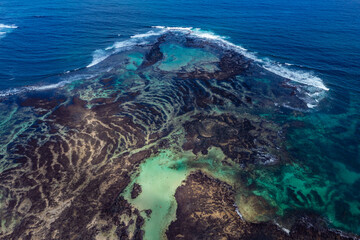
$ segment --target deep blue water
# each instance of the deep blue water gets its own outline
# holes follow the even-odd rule
[[[287,1],[283,0],[241,1],[120,1],[111,0],[104,2],[88,0],[79,2],[34,0],[16,1],[2,0],[0,4],[0,24],[14,25],[19,26],[0,40],[0,89],[5,89],[42,82],[46,77],[85,66],[91,62],[93,52],[97,49],[105,48],[115,42],[135,34],[147,31],[148,27],[156,25],[169,26],[199,27],[230,38],[233,43],[239,44],[262,57],[268,57],[279,62],[296,64],[322,77],[326,85],[335,91],[346,91],[350,89],[359,93],[360,59],[360,2],[339,0],[323,1]]]
[[[150,31],[152,26],[189,27],[199,28],[225,37],[229,41],[246,49],[264,61],[270,59],[272,66],[293,70],[297,78],[308,83],[323,84],[330,91],[325,91],[325,96],[311,114],[304,116],[302,120],[315,125],[317,130],[295,130],[289,133],[288,140],[290,144],[289,149],[299,160],[312,164],[313,171],[326,166],[325,176],[331,179],[332,188],[336,188],[353,203],[359,203],[360,193],[357,187],[360,182],[360,147],[359,143],[360,125],[360,2],[356,0],[301,1],[273,0],[247,1],[177,1],[173,0],[159,1],[119,1],[111,0],[105,1],[85,0],[81,1],[57,0],[48,1],[42,0],[0,0],[0,94],[6,94],[8,90],[17,89],[29,85],[44,85],[59,82],[65,72],[87,67],[93,60],[94,52],[99,49],[105,49],[115,43],[129,39],[133,35]],[[360,232],[358,224],[347,228],[345,219],[339,226],[345,229]],[[285,121],[278,116],[275,121]]]

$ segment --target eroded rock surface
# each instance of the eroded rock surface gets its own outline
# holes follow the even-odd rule
[[[175,195],[178,206],[176,214],[176,220],[172,222],[167,231],[167,237],[170,239],[264,239],[272,240],[270,239],[302,239],[306,240],[315,239],[356,239],[356,236],[342,235],[338,232],[329,230],[321,223],[316,222],[316,218],[306,217],[300,218],[288,233],[272,222],[256,223],[251,223],[244,220],[236,213],[235,198],[236,193],[232,187],[199,171],[191,174],[186,180],[184,185],[178,188]],[[268,208],[261,207],[264,211],[269,211]]]
[[[164,35],[152,44],[138,46],[138,50],[110,56],[107,61],[118,64],[113,68],[108,68],[105,61],[105,71],[92,78],[61,89],[34,96],[23,94],[11,102],[19,108],[25,108],[36,117],[28,121],[18,135],[14,135],[4,146],[1,159],[15,165],[0,173],[0,214],[1,218],[0,239],[143,239],[146,219],[155,215],[150,208],[141,212],[124,199],[121,195],[137,173],[141,164],[164,149],[193,152],[193,162],[184,164],[194,166],[197,160],[207,154],[211,147],[219,148],[226,157],[225,164],[250,171],[255,164],[269,165],[287,161],[281,132],[284,128],[255,114],[264,111],[273,112],[278,110],[275,103],[282,102],[298,107],[303,107],[305,103],[295,96],[300,92],[283,86],[284,78],[270,84],[248,78],[254,74],[255,65],[248,59],[234,52],[214,49],[212,54],[217,54],[219,61],[210,63],[215,70],[208,71],[201,65],[189,68],[182,67],[176,72],[159,70],[159,65],[164,58],[160,47],[169,36]],[[327,228],[307,227],[300,221],[293,228],[289,236],[272,222],[255,224],[244,221],[236,212],[234,186],[208,176],[199,171],[188,177],[184,186],[178,188],[175,195],[177,203],[176,218],[167,231],[167,236],[172,239],[283,239],[327,237],[341,239],[340,233],[329,232]],[[262,199],[251,195],[241,199],[239,204],[248,206],[242,209],[245,218],[253,222],[270,220],[274,210]],[[193,48],[208,49],[210,45],[201,41],[191,41],[185,43]],[[136,199],[142,191],[141,187],[135,185],[131,194]]]

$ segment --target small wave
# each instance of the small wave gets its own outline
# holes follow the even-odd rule
[[[267,70],[280,76],[302,84],[303,84],[317,88],[327,91],[330,89],[325,86],[320,78],[316,76],[311,73],[299,70],[290,69],[286,67],[285,67],[281,64],[275,63],[271,61],[267,61],[263,66]]]
[[[116,53],[118,53],[122,51],[128,50],[137,45],[143,45],[148,43],[147,41],[143,41],[142,39],[147,37],[154,36],[155,34],[150,33],[148,34],[140,34],[132,36],[131,35],[131,39],[114,43],[112,46],[105,48],[105,50],[101,49],[95,50],[93,54],[93,58],[92,62],[86,67],[88,68],[92,67],[98,64],[106,59],[112,55]],[[156,35],[160,35],[161,34],[156,34]]]
[[[183,30],[190,31],[194,28],[192,27],[174,27],[158,26],[152,26],[152,28],[162,29],[169,30],[176,30],[174,31],[178,30],[183,31]]]
[[[13,24],[11,25],[0,24],[0,29],[15,29],[19,27]]]
[[[34,91],[40,91],[53,89],[57,88],[62,87],[68,83],[70,83],[70,81],[61,81],[61,82],[54,84],[45,85],[35,86],[27,86],[19,88],[10,89],[8,90],[0,91],[0,97],[6,97],[11,95],[20,94],[25,92]]]
[[[79,74],[81,75],[76,75],[69,77],[66,79],[57,83],[52,84],[40,85],[27,86],[16,88],[0,91],[0,97],[5,97],[9,96],[23,93],[33,91],[42,91],[60,88],[65,86],[65,85],[78,80],[84,80],[92,78],[96,76],[95,74]]]
[[[14,29],[19,28],[15,25],[10,25],[0,24],[0,38],[6,37],[5,36],[6,34],[10,32]]]
[[[157,36],[162,34],[166,32],[164,31],[156,32],[152,31],[148,31],[147,33],[142,34],[138,34],[131,36],[132,39],[139,38],[145,38],[153,36]]]
[[[99,63],[104,60],[108,57],[106,52],[103,50],[96,50],[93,54],[93,59],[91,63],[87,66],[88,68],[98,64]]]

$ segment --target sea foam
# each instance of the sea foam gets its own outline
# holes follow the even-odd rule
[[[311,72],[299,69],[293,68],[294,64],[283,63],[285,64],[280,63],[267,59],[262,59],[256,56],[256,53],[253,53],[241,46],[228,41],[226,37],[221,36],[209,31],[205,31],[199,28],[185,27],[174,27],[156,26],[152,27],[156,29],[161,29],[162,31],[177,32],[183,33],[191,36],[195,38],[199,38],[214,43],[223,48],[233,50],[252,60],[257,63],[261,66],[268,71],[291,81],[298,84],[304,85],[303,87],[297,86],[295,87],[300,88],[300,91],[304,91],[304,87],[307,86],[305,90],[305,96],[300,97],[307,105],[308,109],[315,108],[324,97],[324,92],[329,91],[329,88],[325,86],[321,78],[320,78]]]
[[[17,26],[13,24],[11,25],[0,24],[0,29],[12,29],[19,28]]]
[[[12,25],[0,24],[0,38],[6,37],[5,36],[6,34],[10,32],[14,29],[18,28],[16,25],[12,24]]]
[[[88,68],[92,67],[100,63],[112,55],[118,53],[122,51],[128,50],[137,45],[143,45],[149,43],[143,40],[143,38],[149,37],[155,35],[151,33],[148,34],[141,34],[132,36],[130,39],[122,41],[116,42],[111,46],[108,47],[104,49],[99,49],[94,51],[92,58],[93,56],[93,58],[91,63],[87,65],[87,69]]]
[[[87,65],[87,68],[94,67],[112,55],[124,51],[129,50],[135,46],[147,44],[149,43],[149,38],[163,35],[170,32],[188,35],[194,38],[203,39],[220,47],[226,49],[230,49],[237,52],[259,64],[261,66],[268,71],[287,79],[295,83],[299,83],[309,87],[305,92],[306,97],[301,98],[307,103],[308,108],[313,108],[317,106],[320,101],[324,96],[323,92],[330,89],[324,85],[323,80],[310,72],[293,68],[293,64],[284,63],[284,64],[267,59],[261,59],[254,53],[239,45],[237,45],[229,41],[226,37],[218,35],[210,31],[206,31],[199,28],[187,27],[178,27],[152,26],[152,30],[147,32],[134,35],[127,40],[115,42],[114,44],[104,49],[95,50],[93,54],[91,63]],[[67,83],[67,81],[63,81],[58,83],[44,86],[33,86],[16,89],[8,90],[0,92],[0,97],[15,94],[19,92],[34,90],[43,90],[53,88],[60,87]],[[17,28],[17,26],[0,24],[0,30],[6,28],[8,29]]]
[[[302,84],[307,85],[327,91],[330,90],[324,84],[322,80],[311,72],[306,72],[301,70],[293,69],[284,66],[284,65],[293,66],[290,64],[283,64],[277,63],[268,59],[261,59],[256,56],[256,54],[251,52],[239,45],[234,44],[227,40],[227,38],[213,33],[209,31],[205,31],[199,28],[177,27],[153,26],[154,28],[171,31],[176,31],[186,33],[196,37],[208,40],[216,43],[220,46],[224,48],[231,49],[236,51],[248,58],[253,60],[258,63],[259,63],[267,70],[275,74],[280,76]]]
[[[0,97],[4,97],[12,95],[19,94],[26,92],[33,91],[40,91],[53,89],[57,88],[62,87],[68,83],[70,83],[70,81],[63,81],[53,84],[43,85],[35,86],[37,85],[32,86],[28,86],[17,88],[10,89],[8,90],[0,91]]]
[[[51,84],[26,86],[17,88],[16,88],[0,91],[0,97],[5,97],[17,94],[19,94],[31,91],[42,91],[60,88],[72,82],[83,79],[88,79],[92,78],[96,76],[95,74],[82,74],[80,75],[75,75],[67,78],[59,82]]]

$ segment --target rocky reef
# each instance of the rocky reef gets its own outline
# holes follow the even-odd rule
[[[295,88],[289,88],[286,80],[268,73],[274,80],[270,83],[260,79],[263,74],[255,63],[236,52],[221,49],[203,41],[197,41],[185,36],[180,42],[177,36],[170,34],[159,37],[154,43],[113,55],[103,63],[105,70],[95,77],[74,83],[59,89],[42,92],[31,92],[2,99],[3,103],[17,105],[13,118],[21,117],[25,108],[35,116],[28,121],[26,126],[8,142],[3,142],[6,151],[1,154],[2,161],[10,165],[0,173],[0,214],[1,218],[0,239],[155,239],[152,234],[146,232],[146,225],[162,213],[159,209],[168,205],[157,236],[170,239],[351,239],[356,237],[329,229],[325,223],[318,224],[320,216],[308,214],[298,215],[289,230],[283,229],[274,220],[278,217],[276,204],[254,192],[257,186],[249,180],[257,166],[273,168],[283,164],[291,164],[292,160],[284,145],[286,126],[260,115],[279,111],[278,103],[284,103],[295,108],[302,108],[307,105],[297,96],[301,93]],[[162,166],[158,171],[169,171],[169,175],[153,172],[153,177],[161,176],[175,187],[164,191],[165,197],[160,199],[146,199],[153,195],[149,189],[156,181],[141,185],[143,167],[152,159],[156,160],[151,166]],[[154,208],[140,208],[137,199],[155,202]],[[168,177],[175,172],[180,173],[175,180]],[[155,159],[165,151],[170,151],[163,158]],[[116,64],[109,70],[109,63]]]

